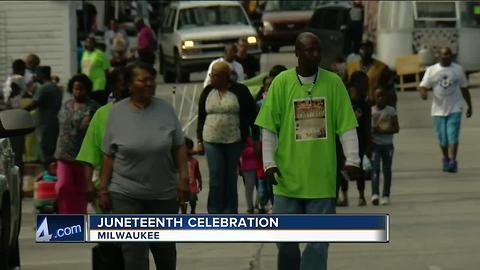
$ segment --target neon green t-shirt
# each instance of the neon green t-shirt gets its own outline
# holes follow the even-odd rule
[[[263,79],[269,75],[268,72],[263,72],[252,78],[242,81],[241,83],[249,88],[249,90],[253,97],[255,98],[260,91],[263,85]]]
[[[91,164],[94,168],[99,170],[102,165],[103,159],[103,153],[102,148],[103,140],[107,124],[109,114],[114,104],[110,102],[98,109],[95,113],[90,123],[83,141],[79,152],[76,158],[77,161],[85,162]]]
[[[278,185],[274,185],[274,194],[294,198],[306,198],[310,199],[331,198],[336,197],[336,145],[335,134],[341,135],[347,131],[356,127],[357,123],[348,94],[342,81],[336,74],[319,68],[316,84],[309,83],[301,84],[297,76],[295,67],[280,74],[273,80],[267,96],[256,120],[256,125],[269,130],[278,136],[278,146],[274,158],[281,175],[277,177]],[[311,96],[307,93],[311,88]]]
[[[110,68],[110,64],[105,54],[100,49],[96,49],[92,52],[88,52],[90,51],[85,50],[82,56],[81,65],[81,72],[89,77],[93,84],[93,91],[105,90],[106,86],[106,73],[105,75],[106,70]]]

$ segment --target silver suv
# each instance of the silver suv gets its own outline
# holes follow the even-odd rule
[[[18,237],[20,228],[21,208],[21,185],[19,168],[14,163],[14,154],[8,137],[18,136],[26,134],[34,130],[34,122],[27,111],[19,109],[0,111],[0,270],[9,269],[20,265],[19,254]]]
[[[190,72],[206,70],[212,60],[223,56],[225,44],[234,43],[241,37],[247,38],[248,45],[248,53],[254,56],[259,62],[261,53],[258,43],[257,34],[242,6],[237,1],[178,1],[170,4],[165,11],[165,17],[158,34],[159,48],[159,69],[164,78],[164,82],[188,82]]]

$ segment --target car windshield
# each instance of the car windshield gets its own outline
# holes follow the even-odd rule
[[[243,11],[240,6],[209,6],[205,7],[199,7],[184,9],[180,11],[178,22],[178,29],[185,29],[203,26],[233,25],[248,25],[248,20],[247,20]]]
[[[296,11],[311,10],[311,9],[316,7],[317,4],[316,1],[289,1],[273,0],[271,1],[267,1],[265,8],[265,11]]]
[[[339,31],[343,25],[348,24],[349,14],[348,9],[343,8],[331,7],[329,8],[321,8],[316,10],[311,18],[309,23],[309,27],[318,29],[331,30],[335,30]]]

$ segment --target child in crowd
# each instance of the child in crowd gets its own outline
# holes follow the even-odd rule
[[[50,158],[44,163],[45,170],[42,174],[38,176],[36,186],[35,184],[34,205],[39,213],[43,214],[56,213],[56,201],[55,184],[57,180],[56,172],[57,168],[55,159]]]
[[[366,101],[366,100],[360,85],[351,82],[347,87],[353,108],[358,122],[357,133],[359,148],[359,155],[362,164],[364,155],[370,156],[371,127],[371,108]],[[365,174],[361,173],[357,179],[350,179],[352,180],[356,180],[357,186],[359,193],[359,199],[358,206],[366,206],[366,201],[364,193],[365,187]],[[347,193],[348,187],[348,181],[342,179],[340,183],[342,187],[342,197],[338,201],[338,206],[348,206],[348,197]]]
[[[395,83],[396,73],[390,69],[389,68],[385,68],[381,73],[379,80],[379,88],[385,89],[387,100],[386,104],[396,109],[397,105],[397,96],[395,88]]]
[[[269,202],[273,206],[273,191],[272,182],[265,178],[265,174],[263,168],[262,145],[262,141],[260,139],[257,146],[258,151],[257,158],[257,190],[259,199],[259,203],[258,208],[260,214],[264,214],[272,210],[268,206]],[[257,109],[259,111],[267,94],[269,86],[273,80],[274,76],[266,76],[263,81],[263,85],[255,100],[256,100]]]
[[[185,142],[188,149],[188,162],[190,182],[189,202],[191,210],[191,214],[196,214],[196,206],[198,199],[197,195],[202,189],[202,177],[200,172],[198,160],[192,156],[196,153],[193,151],[194,145],[192,140],[188,138],[185,138]],[[187,202],[180,202],[180,206],[182,214],[187,214]]]
[[[383,191],[380,203],[385,205],[390,203],[390,192],[392,176],[391,169],[394,149],[393,142],[393,134],[398,133],[399,129],[398,119],[396,110],[392,107],[387,105],[387,93],[382,89],[377,89],[375,92],[375,103],[377,104],[372,107],[372,142],[373,152],[372,156],[373,162],[372,161],[374,175],[372,181],[372,205],[379,205],[379,189],[380,167],[381,162],[384,179]]]
[[[254,142],[252,138],[248,137],[246,141],[246,145],[241,154],[240,159],[240,166],[241,174],[243,178],[245,187],[245,196],[247,204],[247,214],[253,214],[254,212],[253,196],[256,183],[257,179],[257,160],[255,151]]]
[[[369,80],[368,76],[365,72],[361,71],[354,71],[350,77],[350,81],[348,83],[352,85],[355,85],[360,92],[361,95],[364,100],[369,104],[373,106],[375,104],[374,100],[369,100],[368,92],[369,86]]]

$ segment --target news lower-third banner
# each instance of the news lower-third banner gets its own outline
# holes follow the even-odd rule
[[[358,215],[337,214],[333,215],[37,215],[36,242],[180,242],[373,242],[384,243],[389,242],[389,214],[372,214]]]

